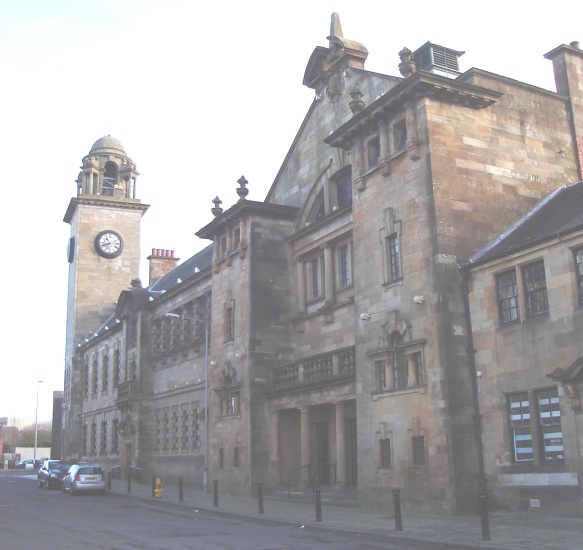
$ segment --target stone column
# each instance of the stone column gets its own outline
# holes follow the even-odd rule
[[[336,429],[336,477],[337,475],[336,484],[342,487],[346,485],[346,449],[345,426],[345,415],[344,402],[335,403]]]
[[[305,407],[300,409],[300,436],[301,458],[301,466],[305,466],[310,463],[310,450],[309,417],[309,408]],[[301,471],[301,482],[303,486],[309,486],[309,468],[303,468]]]
[[[272,485],[279,485],[281,482],[280,448],[279,441],[279,411],[272,411],[269,416],[269,441],[270,455],[268,477]]]

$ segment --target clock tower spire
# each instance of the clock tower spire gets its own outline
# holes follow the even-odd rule
[[[113,136],[106,136],[97,140],[82,161],[81,171],[76,181],[76,196],[71,199],[63,220],[71,226],[67,252],[69,267],[66,335],[63,426],[64,431],[62,456],[78,457],[82,451],[78,447],[80,436],[80,408],[82,385],[81,365],[75,364],[76,348],[113,314],[119,294],[139,275],[141,218],[150,206],[141,203],[136,194],[136,181],[139,174],[134,163],[127,155],[121,143]]]

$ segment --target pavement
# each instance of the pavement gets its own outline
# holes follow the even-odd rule
[[[445,516],[401,511],[401,530],[396,530],[397,523],[392,511],[365,509],[356,505],[340,506],[322,501],[318,518],[315,502],[267,496],[263,497],[263,513],[259,513],[259,498],[224,495],[218,490],[216,505],[212,482],[209,486],[209,495],[189,487],[183,487],[181,500],[179,487],[162,484],[162,491],[159,497],[153,497],[151,484],[132,482],[128,492],[128,481],[112,479],[109,491],[115,494],[189,509],[195,513],[201,510],[244,518],[251,517],[303,527],[334,529],[373,535],[383,535],[394,541],[424,541],[442,544],[443,549],[468,548],[502,550],[583,550],[583,518],[551,516],[540,511],[497,511],[489,513],[489,527],[490,541],[484,540],[480,515]]]

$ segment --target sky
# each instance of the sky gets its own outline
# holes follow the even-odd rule
[[[191,0],[0,0],[0,160],[3,195],[0,229],[14,244],[4,250],[0,284],[5,291],[4,354],[0,374],[0,416],[35,422],[38,388],[38,422],[51,421],[53,391],[63,390],[68,262],[65,257],[70,228],[63,220],[83,158],[98,138],[109,134],[119,139],[140,173],[137,182],[138,198],[151,206],[142,221],[140,278],[147,285],[147,257],[153,248],[170,249],[183,261],[211,243],[196,238],[195,232],[212,220],[212,198],[219,196],[225,210],[237,201],[237,179],[243,174],[249,182],[249,200],[263,201],[314,97],[314,91],[302,85],[305,68],[315,46],[328,46],[331,13],[339,13],[344,37],[362,43],[370,51],[365,69],[398,77],[398,53],[405,45],[413,51],[428,41],[466,53],[460,59],[461,71],[475,67],[554,91],[552,64],[542,56],[557,46],[583,40],[583,3],[535,6],[532,2],[493,0],[479,4],[457,1],[380,2],[376,0],[297,0],[293,2],[216,0],[208,3]]]

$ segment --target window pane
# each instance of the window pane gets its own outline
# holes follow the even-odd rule
[[[533,461],[532,435],[530,411],[529,406],[528,395],[525,391],[521,393],[508,396],[509,408],[509,417],[513,437],[514,457],[515,462]]]
[[[400,257],[398,235],[394,234],[388,238],[388,247],[390,267],[390,279],[393,280],[399,279],[401,275],[400,270]]]
[[[548,313],[548,304],[544,263],[540,261],[523,268],[524,286],[525,284],[527,314],[529,317]]]
[[[380,468],[391,468],[390,442],[390,438],[386,438],[379,441],[380,445]]]
[[[564,457],[563,440],[558,392],[556,388],[539,392],[537,396],[538,400],[539,419],[542,434],[543,454],[543,461],[548,462],[564,461]]]
[[[348,245],[344,245],[339,248],[340,279],[340,285],[342,289],[352,284],[351,272],[350,251]]]
[[[352,202],[352,179],[351,172],[347,172],[340,178],[338,180],[336,184],[337,190],[338,207],[341,208],[348,205]]]
[[[375,367],[376,389],[379,391],[384,391],[386,388],[386,376],[385,361],[375,361]]]
[[[515,269],[506,273],[497,276],[496,281],[499,307],[500,323],[503,324],[519,321],[520,319],[517,278]]]
[[[424,436],[418,436],[416,437],[412,437],[413,457],[413,466],[425,466],[424,438]]]
[[[380,154],[380,148],[379,139],[378,137],[371,140],[367,143],[368,167],[370,169],[377,167]]]

